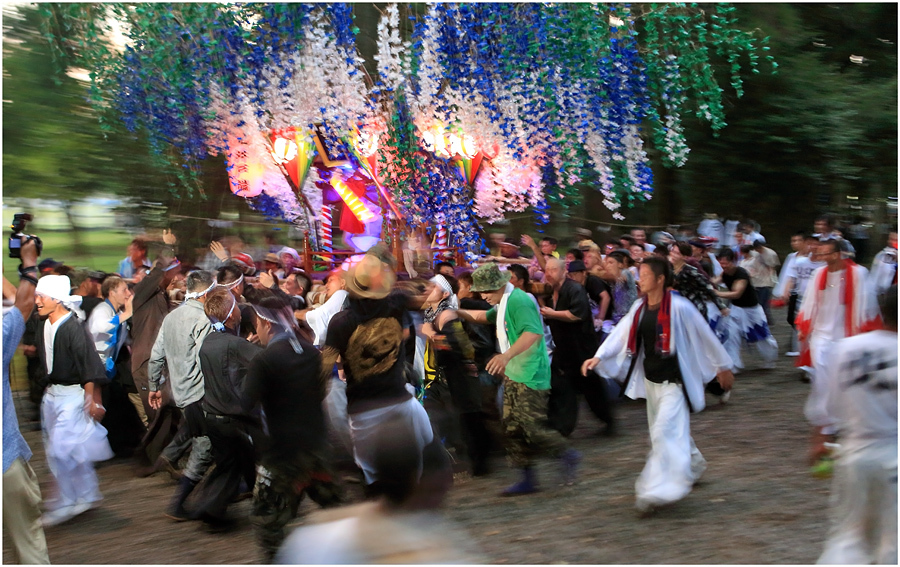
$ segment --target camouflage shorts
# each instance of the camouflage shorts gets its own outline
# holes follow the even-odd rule
[[[568,443],[562,435],[547,425],[547,413],[549,390],[535,390],[521,383],[506,379],[504,385],[502,426],[507,442],[507,456],[512,467],[523,468],[532,464],[533,457],[546,452],[555,457],[561,456],[568,447]]]
[[[335,480],[325,460],[315,457],[300,458],[296,463],[273,465],[258,465],[253,497],[251,520],[266,559],[270,562],[286,537],[285,527],[297,515],[298,509],[304,495],[308,495],[311,499],[324,508],[339,505],[343,499],[343,491]]]

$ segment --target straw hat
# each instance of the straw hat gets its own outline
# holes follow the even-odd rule
[[[374,255],[366,254],[361,260],[350,268],[345,274],[346,287],[348,292],[356,297],[376,299],[382,299],[390,293],[395,279],[394,273]]]

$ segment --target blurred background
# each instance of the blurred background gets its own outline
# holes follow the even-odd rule
[[[577,226],[592,229],[597,243],[625,232],[632,225],[695,225],[708,213],[735,220],[749,217],[759,223],[771,246],[783,257],[788,251],[789,236],[799,229],[811,230],[814,217],[825,212],[835,213],[858,237],[872,240],[859,260],[867,263],[882,246],[889,227],[897,227],[897,3],[798,4],[737,4],[738,27],[767,35],[779,71],[746,75],[743,98],[723,84],[728,125],[718,136],[694,117],[683,117],[690,149],[688,163],[680,169],[664,169],[651,142],[646,145],[655,169],[655,193],[652,202],[625,211],[626,221],[616,225],[590,181],[583,183],[585,207],[568,211],[550,208],[550,225],[536,225],[532,214],[519,215],[484,231],[499,230],[515,243],[523,232],[569,237]],[[212,239],[229,233],[258,246],[265,231],[276,228],[281,243],[299,247],[301,235],[285,224],[266,219],[230,193],[223,159],[209,158],[204,165],[201,190],[187,195],[173,172],[156,166],[144,141],[115,129],[103,129],[87,100],[85,73],[57,74],[41,31],[37,5],[24,3],[3,6],[3,206],[4,240],[13,212],[27,211],[36,215],[28,230],[44,239],[47,258],[113,271],[133,235],[172,226],[188,250],[199,250]],[[353,4],[359,30],[357,44],[368,66],[373,66],[379,4]],[[16,265],[3,261],[4,274],[13,273]],[[723,77],[727,77],[727,62],[718,61]]]

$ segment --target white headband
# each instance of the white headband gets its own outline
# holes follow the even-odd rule
[[[185,294],[185,300],[193,299],[201,297],[213,289],[218,283],[214,280],[212,284],[206,289],[200,292],[190,292]]]
[[[457,295],[453,293],[452,287],[446,278],[440,274],[436,274],[430,281],[439,287],[445,292],[450,294],[448,299],[449,301],[450,308],[455,310],[459,308]]]
[[[240,284],[244,281],[244,276],[242,273],[239,278],[233,282],[226,284],[216,284],[220,287],[230,290],[234,288]]]
[[[254,304],[253,307],[254,311],[258,317],[270,323],[275,324],[280,324],[279,322],[266,316],[261,313],[260,312]]]

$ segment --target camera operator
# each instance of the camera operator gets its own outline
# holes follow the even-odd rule
[[[3,315],[3,400],[3,521],[20,564],[49,564],[49,557],[41,520],[41,495],[36,475],[28,462],[33,454],[20,432],[13,402],[9,372],[9,366],[15,350],[25,331],[25,319],[33,312],[35,301],[34,294],[37,281],[37,243],[30,239],[20,245],[20,284],[15,294],[15,306]],[[14,287],[4,278],[4,288]]]

